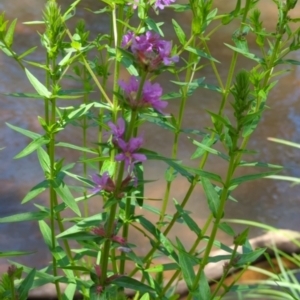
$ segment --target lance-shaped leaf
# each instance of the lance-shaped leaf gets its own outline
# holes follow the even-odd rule
[[[34,269],[32,269],[28,274],[24,280],[23,280],[21,284],[18,288],[18,299],[21,300],[27,300],[28,294],[33,284],[35,275],[36,274],[36,270]]]
[[[215,217],[216,219],[220,204],[220,198],[214,187],[208,178],[201,177],[201,180],[204,191],[208,202],[209,207],[214,217]]]
[[[63,183],[59,187],[55,187],[54,189],[56,192],[61,198],[64,203],[79,216],[81,216],[81,213],[79,208],[76,202],[67,185]]]
[[[25,72],[27,77],[32,85],[39,95],[40,95],[46,98],[50,98],[52,95],[51,93],[29,70],[25,68]]]
[[[20,152],[14,157],[14,159],[18,159],[22,157],[24,157],[28,155],[37,149],[44,145],[49,143],[50,141],[50,139],[44,136],[41,136],[34,140],[30,143]]]

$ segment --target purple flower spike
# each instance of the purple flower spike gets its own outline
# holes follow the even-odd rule
[[[162,90],[161,86],[157,83],[153,84],[152,85],[150,81],[146,81],[142,91],[141,98],[138,99],[136,98],[139,86],[139,81],[136,77],[132,76],[131,77],[128,83],[123,81],[119,81],[119,86],[124,90],[125,97],[129,104],[132,108],[137,109],[135,108],[151,107],[162,113],[162,109],[166,107],[168,103],[160,99],[162,95]]]
[[[119,148],[124,152],[118,154],[115,158],[116,161],[124,161],[125,163],[125,169],[130,169],[132,168],[134,163],[145,161],[147,159],[145,155],[139,153],[135,153],[141,146],[143,142],[143,140],[140,136],[136,138],[131,138],[127,144],[124,140],[120,139],[118,140],[118,144]]]
[[[97,193],[103,190],[108,192],[112,192],[115,188],[114,182],[112,180],[109,176],[108,172],[104,172],[101,176],[94,174],[90,177],[92,177],[92,180],[95,185],[96,186],[92,189],[92,193]]]
[[[108,122],[108,126],[110,127],[112,135],[113,135],[113,142],[116,143],[117,143],[118,139],[122,138],[124,134],[125,130],[125,122],[123,118],[118,118],[117,123],[117,125],[111,122]]]
[[[171,56],[172,43],[168,41],[162,40],[158,34],[151,31],[147,31],[146,33],[138,36],[134,36],[133,32],[128,32],[123,38],[122,43],[122,47],[127,48],[133,53],[136,58],[138,62],[145,66],[148,71],[154,71],[162,65],[169,65],[174,62],[178,62],[179,58],[178,56]]]

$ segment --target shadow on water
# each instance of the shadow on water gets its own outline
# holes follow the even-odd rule
[[[33,154],[20,160],[13,160],[14,156],[25,147],[28,142],[26,138],[8,128],[5,122],[37,132],[41,130],[36,117],[43,114],[43,106],[41,101],[8,97],[1,95],[1,128],[0,147],[6,147],[0,154],[0,176],[2,191],[0,198],[1,217],[11,215],[32,208],[32,204],[20,205],[21,200],[31,187],[40,181],[43,175],[38,166],[36,156]],[[249,146],[250,149],[260,149],[256,159],[292,167],[288,172],[295,176],[300,175],[297,165],[299,161],[298,151],[266,141],[269,136],[287,139],[300,142],[299,127],[300,123],[299,90],[299,68],[294,68],[291,72],[284,76],[271,94],[269,104],[270,108],[265,114]],[[287,183],[268,180],[261,180],[246,184],[235,191],[233,195],[240,202],[227,204],[226,217],[249,219],[270,224],[282,228],[299,229],[299,206],[297,196],[300,188],[290,188]],[[0,251],[13,250],[37,251],[34,255],[18,259],[27,265],[40,267],[48,261],[36,223],[12,223],[0,225],[1,238],[0,243]],[[43,31],[41,26],[24,26],[20,22],[39,19],[43,1],[29,0],[19,2],[11,0],[1,0],[0,10],[7,11],[6,17],[13,19],[18,16],[19,22],[17,28],[15,49],[21,52],[40,42],[36,30]],[[204,110],[216,110],[220,100],[216,95],[206,90],[199,90],[189,101],[184,122],[184,127],[202,129],[211,122]],[[0,53],[1,76],[0,92],[5,93],[32,90],[17,65]],[[161,128],[148,125],[142,129],[148,147],[167,156],[171,154],[172,136],[167,132],[163,132]],[[212,54],[223,63],[221,74],[225,79],[232,54],[223,45],[224,41],[230,43],[230,35],[235,29],[233,23],[217,34],[211,42]],[[151,198],[161,198],[164,191],[163,175],[166,167],[160,163],[145,162],[146,178],[158,180],[148,185],[146,189],[147,196]],[[195,217],[201,226],[208,215],[208,210],[203,193],[199,186],[187,208],[193,211]],[[94,15],[83,9],[78,9],[79,17],[86,19],[91,31],[103,30],[103,24],[108,24],[102,15]],[[189,158],[195,149],[191,142],[186,136],[181,136],[179,158],[186,163],[196,166],[197,162],[190,162]],[[188,184],[184,179],[177,179],[171,196],[181,202]],[[273,25],[277,13],[271,2],[264,1],[264,7],[266,26]],[[179,224],[172,233],[173,237],[180,235],[184,244],[189,247],[195,237],[186,233]],[[80,143],[80,130],[74,127],[64,132],[60,138]],[[207,169],[213,172],[225,172],[224,163],[211,157]],[[197,76],[205,76],[209,83],[215,83],[214,75],[204,68]],[[144,237],[137,237],[131,241],[138,244],[140,253],[146,251]],[[58,155],[67,155],[72,162],[78,158],[78,153],[64,150]],[[101,210],[101,203],[94,198],[89,210],[96,212]],[[178,101],[174,100],[169,105],[168,112],[176,113],[178,109]],[[241,68],[249,68],[249,61],[240,58],[238,62]],[[165,90],[171,90],[172,86],[165,76],[162,80]],[[159,17],[165,20],[172,17],[166,9]],[[42,51],[33,55],[36,61],[43,61]],[[224,2],[218,1],[220,10],[230,11],[231,7],[224,7]],[[39,203],[47,203],[47,194],[38,197]],[[167,31],[170,40],[174,32],[170,27]],[[84,5],[90,7],[94,1],[84,1]],[[260,231],[253,229],[251,235],[257,235]],[[244,170],[239,170],[236,176],[244,174]],[[225,236],[220,235],[220,240],[226,240]],[[64,1],[65,5],[72,1]],[[89,139],[94,140],[92,134]],[[2,261],[2,268],[6,263]],[[170,211],[174,210],[171,204]]]

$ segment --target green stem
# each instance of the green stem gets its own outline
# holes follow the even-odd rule
[[[174,137],[173,145],[172,150],[172,159],[175,159],[177,156],[179,143],[179,139],[181,132],[180,130],[182,126],[183,118],[186,105],[186,103],[188,96],[189,85],[187,85],[181,88],[181,90],[182,95],[181,99],[179,112],[176,131]],[[169,203],[170,194],[172,183],[171,181],[168,181],[166,186],[165,193],[163,198],[162,205],[160,213],[158,226],[159,230],[163,225],[163,221],[166,213],[168,203]],[[188,68],[186,74],[185,78],[185,82],[189,82],[190,83],[192,82],[197,64],[195,63],[192,67]],[[194,59],[194,54],[190,52],[189,54],[188,65],[192,63]],[[193,47],[195,43],[195,40],[193,40]],[[169,171],[172,172],[172,169]]]
[[[99,89],[102,95],[107,102],[112,106],[112,103],[105,91],[98,80],[96,76],[92,70],[88,63],[84,57],[83,55],[82,58],[82,59],[86,68],[93,79],[95,83]]]

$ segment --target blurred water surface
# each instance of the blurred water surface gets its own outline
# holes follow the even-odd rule
[[[43,115],[43,105],[42,101],[8,97],[2,94],[0,98],[1,106],[1,125],[0,147],[6,147],[0,154],[0,176],[1,184],[0,207],[0,218],[33,208],[33,204],[20,205],[21,200],[31,187],[40,181],[43,175],[39,168],[35,153],[20,160],[13,160],[14,156],[26,146],[28,139],[8,128],[5,122],[37,132],[42,132],[36,116]],[[249,145],[250,149],[259,150],[259,154],[252,159],[290,166],[289,174],[299,176],[299,151],[269,142],[266,137],[276,137],[300,142],[299,67],[291,67],[291,72],[283,76],[271,95],[268,103],[270,107],[265,113],[263,118]],[[226,218],[240,218],[263,222],[278,227],[299,230],[299,187],[290,187],[287,183],[265,179],[245,184],[234,191],[233,195],[239,203],[229,202],[226,211]],[[35,251],[34,255],[18,259],[29,266],[42,266],[50,259],[43,244],[36,223],[28,223],[0,224],[0,251],[13,250]],[[19,53],[39,43],[38,31],[42,32],[42,26],[25,26],[21,22],[41,19],[41,13],[45,1],[35,0],[1,0],[0,11],[5,11],[8,19],[18,18],[17,32],[15,38],[15,49]],[[184,122],[184,127],[203,130],[205,126],[212,125],[204,109],[215,111],[218,107],[220,100],[219,96],[206,90],[199,90],[188,101]],[[0,83],[0,93],[27,91],[33,91],[27,80],[15,62],[0,53],[1,78]],[[236,29],[234,24],[230,24],[215,34],[210,43],[212,55],[222,62],[220,70],[222,77],[226,77],[232,53],[223,46],[224,42],[231,43],[231,33]],[[148,148],[167,156],[171,156],[172,135],[158,127],[147,125],[142,130]],[[146,178],[157,180],[146,187],[147,197],[159,198],[163,196],[165,184],[163,179],[166,166],[160,163],[145,163]],[[104,32],[108,23],[104,16],[92,14],[82,7],[98,8],[98,2],[88,0],[79,5],[78,15],[72,22],[84,17],[92,33]],[[208,210],[203,193],[198,187],[186,209],[191,211],[201,227],[208,215]],[[263,1],[262,6],[265,26],[270,29],[276,25],[277,11],[272,1]],[[195,149],[191,142],[186,136],[181,136],[179,158],[191,165],[196,166],[198,162],[190,162],[189,158]],[[171,197],[176,198],[180,202],[184,196],[188,185],[185,179],[179,177],[175,182]],[[188,248],[196,237],[178,224],[171,237],[179,236]],[[66,132],[59,135],[59,139],[80,143],[80,129],[71,126]],[[225,173],[225,163],[211,156],[206,170]],[[217,8],[223,12],[232,10],[235,1],[221,1],[216,1]],[[149,247],[142,236],[134,236],[129,240],[138,244],[141,254]],[[210,68],[205,68],[197,75],[206,77],[207,82],[215,84],[215,78]],[[95,213],[102,210],[99,199],[92,199],[90,207],[91,212]],[[78,153],[62,150],[58,154],[65,155],[72,161],[78,159]],[[168,108],[168,112],[177,113],[179,101],[173,99]],[[173,17],[166,8],[158,18],[167,22]],[[238,61],[239,68],[250,68],[251,62],[240,57]],[[160,81],[166,91],[171,90],[173,86],[168,82],[168,77],[162,77]],[[39,51],[29,57],[41,62],[45,59],[43,52]],[[184,28],[188,28],[188,15],[179,16],[179,22]],[[32,202],[48,203],[46,193]],[[165,28],[169,40],[175,36],[172,28]],[[300,10],[299,4],[293,11],[293,16],[299,16]],[[230,240],[221,234],[220,239],[230,244]],[[259,234],[259,230],[251,229],[251,236]],[[59,1],[63,4],[63,10],[71,1]],[[0,271],[5,268],[6,262],[1,261]],[[244,170],[238,170],[237,175],[244,174]],[[292,58],[300,59],[299,53]],[[75,87],[74,83],[68,83],[70,87]],[[170,212],[174,210],[170,204]],[[92,132],[89,138],[93,140]],[[142,209],[139,213],[145,213]]]

